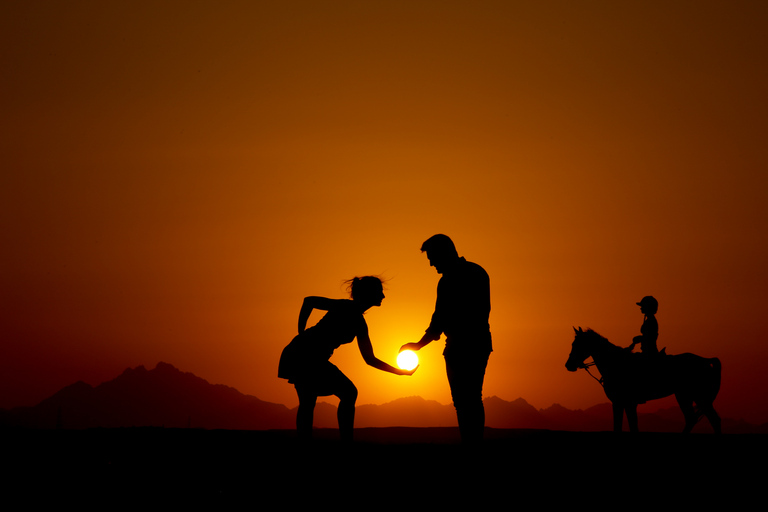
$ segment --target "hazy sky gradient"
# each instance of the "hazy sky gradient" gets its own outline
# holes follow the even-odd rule
[[[649,293],[659,299],[660,348],[722,358],[724,383],[715,407],[724,415],[768,422],[768,352],[765,326],[768,205],[768,101],[768,4],[759,1],[585,2],[207,1],[35,3],[8,0],[0,5],[0,200],[2,205],[0,407],[32,404],[80,378],[95,385],[131,366],[167,363],[266,400],[296,406],[295,390],[276,376],[278,355],[295,333],[301,301],[306,294],[345,298],[343,279],[377,273],[388,279],[385,302],[366,314],[377,356],[393,364],[399,345],[420,339],[432,313],[438,276],[418,247],[439,231],[454,238],[460,254],[484,266],[491,276],[494,347],[484,392],[510,401],[521,396],[536,406],[586,407],[606,400],[599,386],[584,373],[570,374],[564,368],[575,326],[592,327],[617,344],[628,345],[643,321],[636,302]],[[439,342],[422,350],[422,366],[412,378],[398,377],[366,367],[355,345],[341,347],[332,359],[360,388],[359,403],[381,403],[412,394],[450,404]]]

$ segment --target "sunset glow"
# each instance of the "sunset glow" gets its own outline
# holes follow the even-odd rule
[[[397,363],[400,368],[407,370],[411,370],[417,367],[419,363],[418,359],[418,355],[414,352],[410,350],[406,350],[401,352],[400,352],[397,358]]]
[[[616,345],[628,346],[644,321],[636,302],[648,294],[658,298],[659,347],[671,354],[690,352],[722,360],[722,388],[715,404],[723,417],[768,423],[768,343],[764,320],[768,285],[768,101],[768,2],[510,2],[184,1],[159,2],[3,2],[0,11],[3,92],[0,127],[1,282],[0,408],[33,405],[78,380],[97,385],[131,367],[162,362],[266,401],[297,406],[295,387],[276,377],[281,350],[296,336],[299,311],[305,296],[349,298],[344,281],[363,274],[383,277],[386,299],[364,313],[375,354],[390,365],[402,344],[419,340],[430,323],[439,276],[419,247],[436,232],[451,236],[461,256],[481,265],[490,274],[492,348],[483,395],[526,400],[535,407],[585,408],[607,401],[599,384],[583,371],[568,373],[564,366],[576,327],[593,328]],[[441,339],[419,350],[420,368],[409,378],[371,369],[354,343],[340,346],[330,359],[359,388],[358,406],[416,395],[450,405]]]

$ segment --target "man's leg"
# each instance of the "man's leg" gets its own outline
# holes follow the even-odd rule
[[[482,398],[482,387],[489,354],[463,354],[459,356],[454,355],[445,357],[446,363],[446,370],[453,400],[456,409],[462,442],[467,443],[474,443],[482,441],[485,423],[485,416]]]

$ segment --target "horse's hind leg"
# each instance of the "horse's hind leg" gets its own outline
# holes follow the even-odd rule
[[[698,416],[693,406],[693,400],[689,398],[679,395],[675,395],[685,419],[685,426],[682,433],[690,433],[697,421]]]
[[[639,432],[638,425],[637,408],[637,404],[628,404],[625,408],[626,413],[630,432]]]
[[[710,423],[713,429],[716,434],[721,434],[721,418],[715,410],[711,403],[705,404],[697,404]]]
[[[614,432],[622,432],[622,428],[624,411],[624,406],[616,402],[612,402],[613,422],[613,428]]]

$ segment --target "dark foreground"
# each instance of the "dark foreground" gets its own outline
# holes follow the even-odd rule
[[[207,503],[292,508],[299,505],[362,507],[460,506],[579,506],[586,505],[621,507],[672,505],[684,506],[724,504],[733,507],[754,500],[765,481],[764,462],[768,445],[765,435],[657,434],[625,434],[487,429],[484,446],[471,449],[460,445],[456,428],[402,428],[358,429],[354,446],[340,446],[334,430],[318,430],[313,445],[299,445],[292,431],[212,431],[188,429],[131,428],[79,430],[0,430],[4,438],[3,470],[2,493],[6,500],[15,495],[28,503],[91,504],[105,507],[156,500],[154,504]]]

